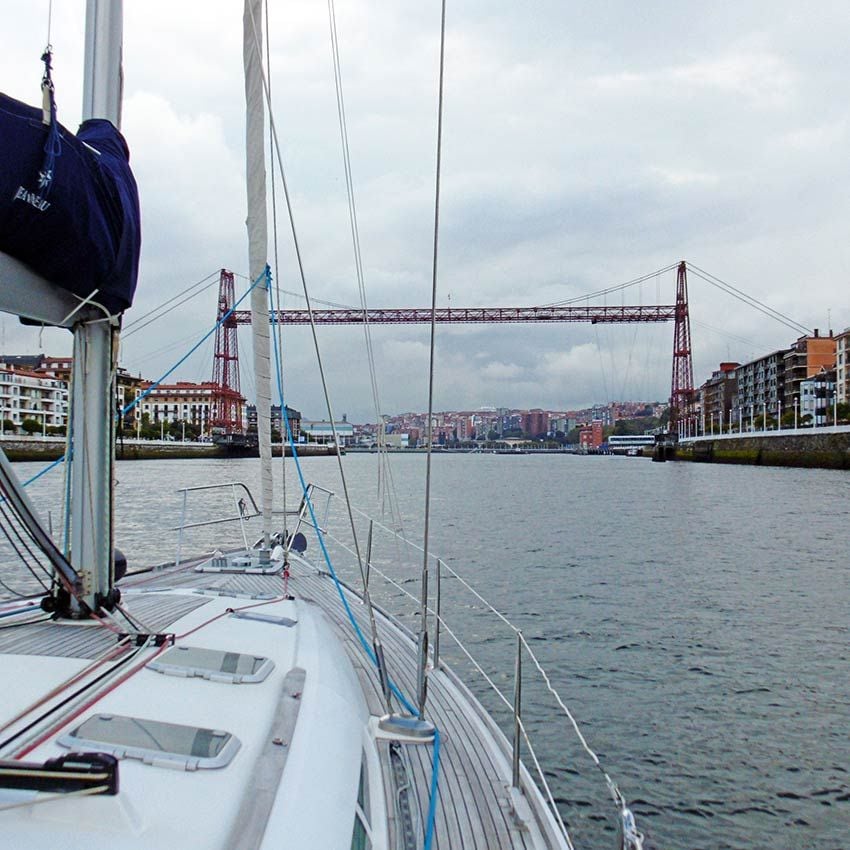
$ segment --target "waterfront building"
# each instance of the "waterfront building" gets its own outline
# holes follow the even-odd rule
[[[788,410],[796,398],[802,404],[800,393],[801,383],[817,374],[823,369],[835,369],[836,344],[831,331],[828,337],[821,337],[815,328],[813,336],[801,336],[784,356],[784,407]]]
[[[838,403],[850,403],[850,328],[846,328],[843,332],[835,336],[836,352],[836,386]]]
[[[736,367],[735,374],[737,386],[730,412],[734,421],[752,419],[765,411],[772,416],[783,410],[789,409],[785,389],[786,356],[791,349],[780,349],[750,362]]]
[[[566,435],[576,428],[577,422],[574,417],[564,416],[558,416],[550,420],[550,427],[553,432],[557,432],[559,431]]]
[[[67,384],[63,381],[23,369],[13,369],[1,368],[0,373],[0,421],[5,432],[5,421],[11,421],[17,430],[25,420],[34,420],[40,424],[42,434],[46,434],[48,427],[65,427],[67,420],[68,397]]]
[[[522,422],[521,427],[524,434],[531,437],[536,437],[547,434],[549,430],[549,415],[545,412],[539,409],[535,409],[527,412],[522,415]]]
[[[591,409],[590,413],[591,417],[591,421],[600,421],[603,426],[608,426],[613,424],[613,415],[611,407],[607,404],[594,404]]]
[[[828,370],[822,368],[817,374],[809,377],[799,383],[799,409],[800,421],[804,424],[810,424],[816,427],[833,424],[834,418],[833,406],[835,402],[836,388],[836,371],[832,369]]]
[[[742,365],[736,362],[722,362],[712,375],[699,389],[705,430],[710,431],[720,427],[720,423],[729,421],[734,400],[738,393],[738,381],[736,371]]]
[[[186,422],[200,427],[201,437],[208,433],[211,408],[216,392],[216,385],[211,382],[198,383],[184,382],[177,382],[173,384],[161,384],[153,388],[148,396],[137,406],[140,410],[140,417],[146,415],[151,424],[163,423],[165,425],[175,422]],[[146,390],[152,386],[151,382],[143,382],[141,390]],[[239,418],[242,419],[242,406],[245,400],[240,397]]]
[[[603,441],[603,422],[599,419],[592,421],[590,425],[581,429],[579,433],[579,447],[583,450],[598,449],[601,445]]]
[[[271,423],[271,429],[281,435],[281,440],[286,442],[286,424],[282,421],[280,405],[271,405],[270,415]],[[287,405],[286,414],[293,441],[298,441],[301,433],[301,413]],[[257,414],[256,405],[246,405],[246,425],[248,433],[255,433],[257,429]]]
[[[301,433],[306,442],[328,444],[333,442],[334,429],[329,421],[305,421],[301,421]],[[354,444],[354,428],[344,417],[343,421],[334,423],[340,446],[346,447]]]
[[[73,358],[38,354],[36,355],[7,355],[0,357],[0,366],[22,373],[27,372],[36,376],[60,381],[67,391],[71,384]],[[118,367],[116,375],[116,404],[121,409],[140,396],[146,383],[140,376],[133,376],[124,368]],[[124,428],[134,429],[142,416],[138,406],[127,413],[124,418]],[[65,419],[60,423],[55,423],[64,427],[67,423]]]
[[[122,410],[133,401],[139,398],[150,383],[139,376],[134,376],[119,366],[116,376],[116,401],[118,409]],[[122,417],[124,430],[132,432],[136,431],[141,422],[143,411],[138,403]]]

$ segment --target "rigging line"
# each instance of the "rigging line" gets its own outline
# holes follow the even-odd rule
[[[371,385],[376,416],[380,416],[380,405],[368,313],[359,229],[357,218],[356,205],[345,109],[338,36],[336,24],[335,8],[333,0],[328,0],[329,19],[339,126],[349,211],[349,218],[359,295],[364,319],[364,336],[370,370]]]
[[[113,665],[43,712],[16,732],[0,742],[0,751],[4,750],[11,744],[71,702],[102,681],[107,678],[141,653],[145,647],[143,646],[121,658]],[[20,759],[35,746],[33,746],[23,752],[17,752],[13,754],[13,758]],[[76,714],[64,719],[60,718],[61,724],[60,728],[68,723]],[[55,727],[44,736],[47,737],[55,731]],[[167,642],[164,646],[168,646]]]
[[[357,309],[356,305],[339,303],[320,299],[312,297],[312,303],[332,308],[352,310]],[[280,288],[280,294],[304,300],[303,292],[292,291]],[[249,281],[250,277],[234,271],[234,276],[244,280]]]
[[[47,38],[46,40],[47,50],[50,50],[51,46],[52,13],[53,9],[53,0],[49,0],[48,8],[47,25]]]
[[[22,749],[15,752],[14,758],[19,760],[36,748],[61,729],[128,679],[170,648],[170,643],[166,640],[158,649],[151,658],[144,660],[119,676],[105,687],[103,691],[95,694],[81,705],[72,710],[68,716],[59,719],[57,723],[43,734],[34,740],[29,741]],[[139,648],[140,652],[151,647],[149,642]],[[101,677],[108,675],[110,671],[106,671]],[[128,658],[137,657],[133,655]]]
[[[180,301],[172,305],[166,310],[158,315],[154,316],[140,326],[137,322],[133,322],[132,329],[123,334],[124,337],[130,336],[144,329],[155,322],[163,318],[171,312],[177,309],[215,285],[218,282],[214,280],[208,283],[201,289],[187,296]]]
[[[633,279],[621,284],[614,285],[598,291],[564,300],[550,303],[540,306],[553,307],[567,305],[579,302],[589,298],[599,297],[619,291],[642,283],[650,279],[654,276],[663,274],[677,268],[678,263],[674,263],[663,268]]]
[[[160,304],[144,314],[136,318],[124,326],[125,332],[134,327],[138,324],[164,307],[188,293],[193,289],[206,283],[219,272],[212,272],[200,280],[192,284],[188,287]]]
[[[598,756],[589,745],[581,731],[577,721],[552,684],[551,680],[528,642],[520,630],[519,638],[536,668],[542,677],[547,689],[551,693],[571,724],[582,746],[593,762],[603,775],[607,785],[617,805],[625,807],[625,799],[612,779],[602,765]]]
[[[136,355],[134,359],[142,358],[146,360],[182,347],[188,342],[196,338],[198,332],[193,333],[155,349]],[[125,351],[124,356],[128,356]]]
[[[29,705],[3,724],[0,728],[0,732],[3,732],[71,686],[82,680],[96,669],[120,654],[130,649],[128,636],[99,656],[93,659],[90,663],[43,695],[35,702]],[[49,615],[46,619],[53,619]]]
[[[34,578],[46,592],[48,587],[35,571],[26,557],[20,550],[13,540],[7,529],[7,526],[12,529],[20,544],[27,552],[35,563],[40,567],[50,579],[52,576],[51,572],[42,564],[21,535],[16,523],[14,523],[8,514],[4,506],[0,502],[0,513],[6,522],[0,523],[0,529],[17,556]]]
[[[349,219],[359,296],[363,317],[363,328],[374,410],[377,422],[381,421],[381,406],[374,351],[369,318],[355,195],[342,80],[341,63],[334,0],[328,0],[329,21],[338,117],[349,213]],[[379,440],[378,457],[379,491],[382,485],[389,486],[390,511],[393,512],[393,500],[397,501],[396,492],[392,489],[393,481],[389,469],[389,460],[384,441]]]
[[[202,344],[217,331],[220,326],[232,315],[238,305],[247,298],[252,291],[266,276],[265,270],[257,278],[248,289],[200,340],[180,359],[142,393],[122,408],[120,415],[124,416],[144,399],[148,397],[154,390],[182,364],[199,349]]]
[[[317,327],[307,286],[305,270],[296,228],[293,209],[284,167],[281,148],[277,132],[265,69],[260,62],[259,72],[262,82],[278,163],[296,259],[308,314],[321,384],[336,451],[337,462],[346,503],[359,566],[362,578],[365,586],[365,571],[352,512],[347,479],[342,461],[341,448],[334,418],[321,351],[318,341]],[[254,16],[250,15],[257,54],[262,55]],[[271,297],[271,290],[267,283],[267,288]]]
[[[562,834],[567,844],[568,850],[575,850],[572,840],[565,823],[559,811],[550,787],[536,753],[531,743],[530,736],[522,719],[518,717],[517,722],[527,746],[535,767],[540,782],[545,793],[546,801],[552,814],[556,819],[561,829]]]
[[[14,598],[19,599],[26,599],[33,598],[32,594],[18,591],[9,586],[4,580],[0,579],[0,586],[9,594]],[[37,599],[43,595],[40,593],[35,595]],[[42,588],[43,586],[46,592],[48,589],[42,583]],[[0,626],[1,629],[9,626]],[[11,624],[15,626],[19,624]]]
[[[380,671],[378,657],[374,650],[367,642],[354,616],[332,562],[325,540],[325,535],[317,520],[315,509],[302,469],[299,456],[292,435],[291,427],[282,391],[282,385],[278,382],[278,392],[287,439],[291,447],[293,461],[302,493],[302,497],[310,515],[310,522],[315,531],[323,559],[327,567],[350,623],[364,651]],[[416,710],[387,674],[388,685],[391,691],[405,708],[413,714]],[[364,603],[371,599],[367,593],[363,593]],[[373,618],[374,610],[369,602],[368,609]],[[275,345],[275,356],[279,361],[279,351]],[[350,515],[352,523],[354,517]]]
[[[811,334],[811,329],[792,318],[769,306],[716,276],[689,262],[687,267],[699,277],[714,286],[749,304],[769,316],[795,329],[801,330],[807,334]]]
[[[433,399],[436,329],[437,286],[440,194],[444,87],[445,42],[446,1],[441,1],[441,16],[436,157],[432,270],[430,338],[429,354],[428,415],[426,426],[427,437],[422,574],[422,590],[420,627],[425,640],[427,640],[427,619],[428,554],[430,530],[431,479],[433,432]],[[419,717],[424,718],[425,693],[420,694]]]
[[[13,628],[45,622],[52,620],[52,614],[46,614],[48,615],[22,621],[9,623],[8,624],[0,625],[0,631]]]

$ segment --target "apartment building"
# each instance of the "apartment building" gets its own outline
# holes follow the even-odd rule
[[[831,425],[834,420],[834,409],[836,386],[836,370],[822,368],[818,373],[801,381],[799,385],[799,414],[802,423],[817,426]]]
[[[801,336],[784,356],[784,400],[783,405],[786,410],[794,404],[795,399],[800,400],[800,386],[803,381],[817,374],[823,369],[831,370],[836,366],[836,342],[831,333],[826,337],[821,337],[817,328],[812,336]]]
[[[293,440],[298,441],[301,431],[301,413],[286,405],[286,415]],[[277,432],[285,441],[286,424],[282,421],[280,405],[271,405],[270,416],[272,430]],[[257,432],[257,412],[256,405],[246,405],[246,425],[248,433]]]
[[[736,367],[735,376],[737,383],[736,393],[732,400],[732,414],[733,418],[752,416],[754,412],[765,411],[771,415],[777,415],[780,409],[787,409],[785,392],[786,382],[785,378],[786,356],[791,349],[779,349],[767,355]]]
[[[836,386],[838,403],[850,403],[850,328],[846,328],[843,332],[835,336],[836,352]]]
[[[177,382],[173,384],[161,384],[152,389],[149,395],[138,405],[141,416],[147,415],[150,423],[170,423],[183,421],[200,427],[202,436],[208,432],[212,405],[216,389],[214,384],[210,382],[201,383]],[[151,382],[142,382],[142,392],[152,386]],[[242,403],[239,407],[239,420],[242,420]]]
[[[712,375],[700,388],[699,392],[706,430],[713,430],[715,422],[720,427],[721,423],[730,421],[730,416],[738,390],[737,371],[742,365],[736,362],[722,362]]]
[[[68,405],[67,385],[62,381],[21,369],[0,368],[0,417],[5,432],[5,421],[11,421],[17,430],[24,420],[34,420],[41,424],[43,434],[50,427],[64,427],[67,421]]]

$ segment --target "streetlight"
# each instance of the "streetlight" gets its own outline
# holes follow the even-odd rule
[[[798,410],[799,398],[795,396],[793,401],[794,413],[794,430],[796,431],[798,428]]]
[[[763,431],[767,431],[766,418],[766,401],[763,401]]]
[[[742,409],[739,405],[739,434],[743,433],[743,414]]]
[[[778,408],[777,419],[777,430],[781,430],[781,401],[777,401]]]
[[[160,419],[161,425],[161,441],[164,441],[164,417],[161,421]]]
[[[754,431],[754,407],[755,407],[754,403],[751,403],[750,406],[751,407],[750,428],[751,431]]]

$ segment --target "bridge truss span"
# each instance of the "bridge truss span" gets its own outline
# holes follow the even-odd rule
[[[486,307],[480,308],[439,308],[436,312],[436,322],[441,323],[483,324],[488,323],[515,323],[580,322],[596,324],[622,324],[673,321],[676,317],[676,305],[656,305],[640,306],[623,306]],[[425,324],[431,322],[431,310],[427,308],[361,309],[356,308],[313,309],[313,320],[318,324],[357,325],[370,324]],[[283,324],[302,325],[310,324],[310,313],[305,309],[277,310],[276,319]],[[234,311],[232,318],[236,324],[249,324],[250,311]]]

